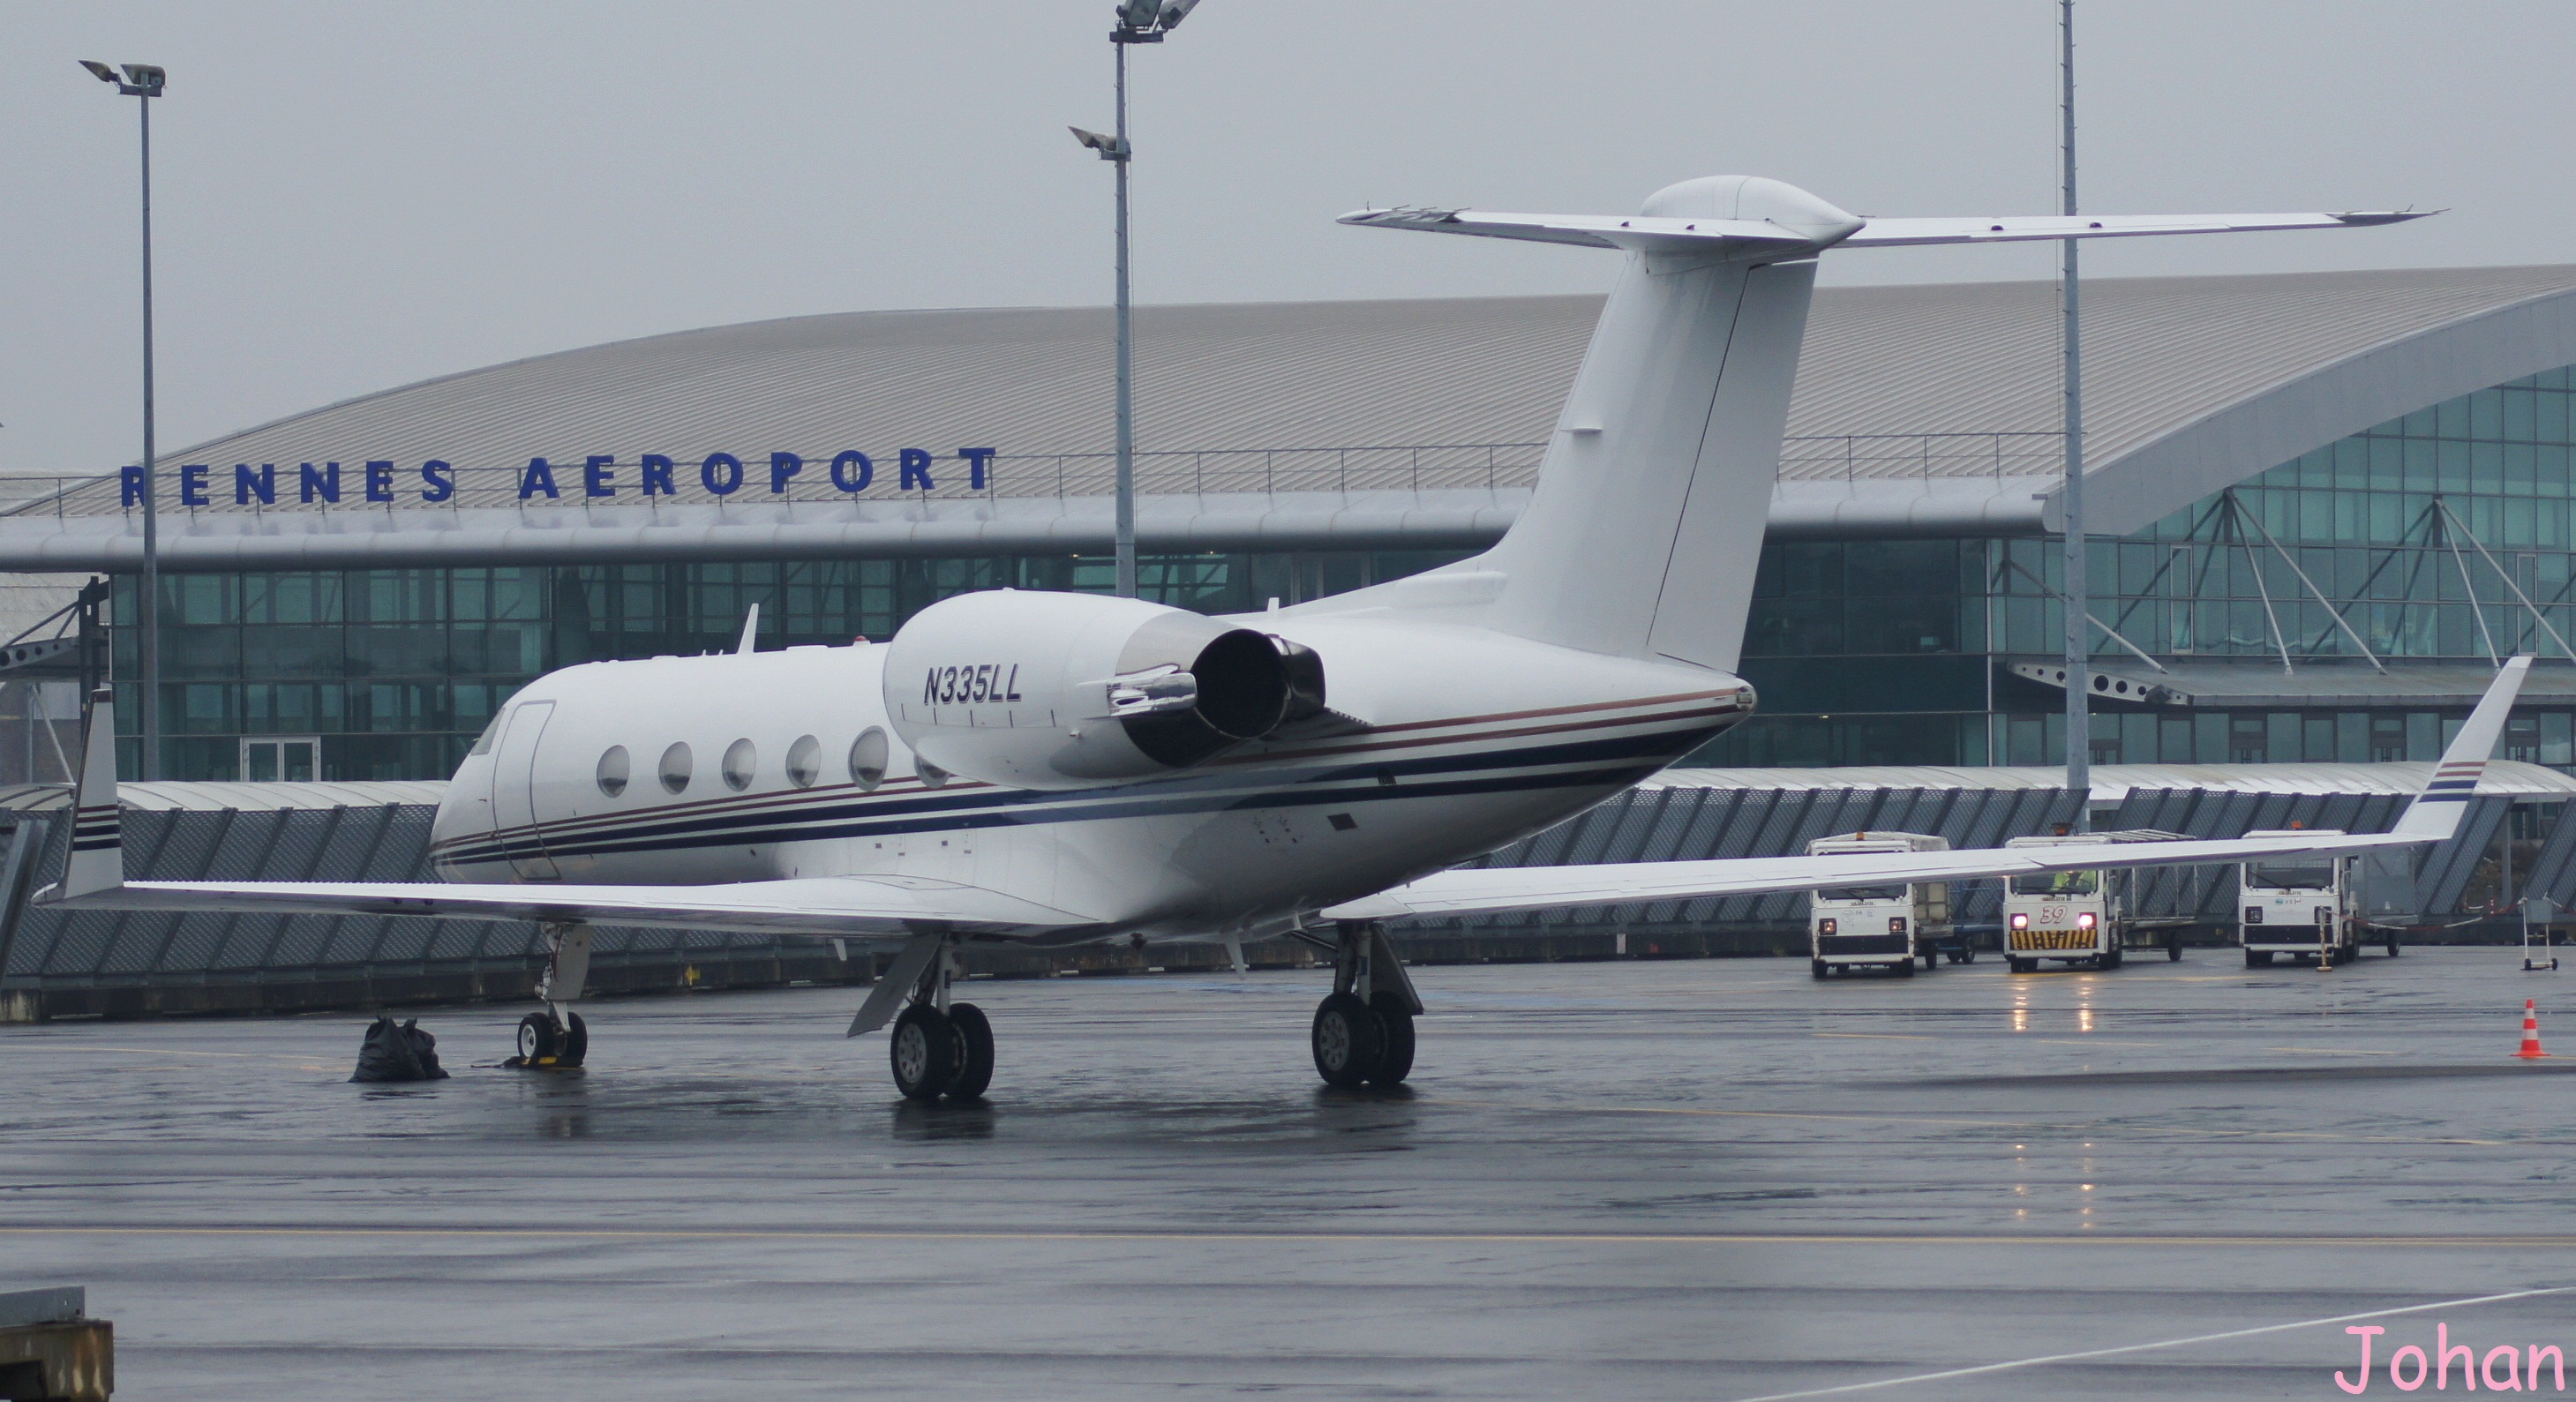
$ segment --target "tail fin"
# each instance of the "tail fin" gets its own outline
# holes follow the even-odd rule
[[[2444,752],[2424,790],[2406,807],[2391,832],[2425,836],[2433,840],[2447,840],[2456,830],[2467,802],[2473,797],[2484,770],[2500,738],[2508,716],[2534,660],[2529,653],[2508,659],[2449,747]]]
[[[1629,252],[1544,457],[1536,494],[1505,538],[1479,565],[1504,577],[1486,621],[1506,632],[1591,651],[1642,657],[1659,654],[1714,668],[1732,668],[1739,649],[1814,279],[1816,251],[1862,227],[1862,221],[1792,186],[1752,177],[1726,176],[1683,182],[1656,193],[1634,219],[1401,212],[1354,216],[1350,222],[1619,247]]]
[[[54,898],[68,899],[111,891],[123,885],[121,820],[116,771],[116,732],[112,688],[101,686],[93,695],[83,748],[83,761],[75,792],[72,836],[65,872]]]
[[[2182,216],[2019,220],[1862,220],[1798,188],[1758,177],[1722,176],[1682,182],[1655,193],[1636,216],[1576,216],[1400,209],[1346,215],[1342,223],[1621,249],[1628,255],[1545,455],[1534,498],[1494,550],[1451,571],[1479,575],[1480,622],[1506,632],[1579,649],[1732,670],[1738,661],[1819,254],[1831,246],[1906,245],[2352,226],[2399,221],[2414,214]],[[1391,599],[1445,597],[1437,590],[1397,584]]]

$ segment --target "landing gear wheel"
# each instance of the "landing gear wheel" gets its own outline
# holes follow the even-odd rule
[[[1828,978],[1830,970],[1828,965],[1821,959],[1811,959],[1811,975],[1814,979],[1821,980]]]
[[[919,1102],[930,1102],[948,1090],[956,1076],[959,1040],[950,1018],[927,1004],[909,1005],[897,1020],[890,1046],[890,1059],[896,1086],[906,1098]]]
[[[563,1032],[560,1049],[557,1053],[557,1066],[576,1068],[582,1066],[586,1055],[587,1039],[586,1024],[578,1012],[566,1012],[567,1026]]]
[[[1370,1000],[1369,1007],[1376,1016],[1383,1035],[1378,1064],[1368,1079],[1375,1085],[1389,1088],[1407,1080],[1413,1063],[1416,1045],[1413,1015],[1406,1000],[1391,992],[1379,991]]]
[[[953,1101],[966,1102],[980,1099],[989,1086],[994,1068],[994,1040],[988,1019],[976,1005],[956,1002],[946,1013],[955,1033],[957,1060],[956,1070],[944,1093]]]
[[[519,1064],[531,1067],[559,1063],[564,1040],[563,1033],[549,1012],[537,1012],[524,1016],[517,1028],[517,1045]]]
[[[1352,993],[1336,992],[1321,1001],[1314,1018],[1311,1037],[1315,1064],[1321,1078],[1334,1087],[1351,1088],[1364,1084],[1377,1071],[1385,1041],[1385,1031],[1375,1011]]]

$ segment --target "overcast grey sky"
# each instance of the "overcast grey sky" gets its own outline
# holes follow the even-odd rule
[[[370,390],[534,353],[730,321],[853,309],[1106,302],[1110,174],[1063,130],[1110,123],[1108,0],[968,0],[964,3],[330,3],[0,3],[0,250],[0,471],[96,471],[137,455],[135,108],[74,66],[79,57],[164,63],[172,85],[155,110],[161,441],[167,449]],[[1170,44],[1136,53],[1139,300],[1153,302],[1471,295],[1603,288],[1611,254],[1336,228],[1331,216],[1372,201],[1614,213],[1674,179],[1739,170],[1788,180],[1863,214],[2048,213],[2055,203],[2052,0],[1865,0],[1787,5],[1709,0],[1208,0]],[[2576,119],[2576,10],[2563,3],[2342,0],[2082,0],[2085,206],[2115,212],[2449,206],[2448,216],[2386,230],[2100,245],[2092,275],[2568,261],[2575,202],[2561,148]],[[2049,276],[2053,251],[2041,248],[1858,252],[1828,259],[1830,282]]]

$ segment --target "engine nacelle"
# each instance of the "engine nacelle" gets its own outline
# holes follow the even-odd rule
[[[1073,789],[1149,777],[1197,765],[1230,746],[1272,734],[1282,725],[1324,709],[1322,664],[1313,651],[1252,629],[1230,626],[1195,613],[1135,600],[1084,594],[1000,590],[957,596],[931,605],[903,625],[889,645],[883,676],[884,699],[895,731],[918,756],[940,770],[1033,790]]]

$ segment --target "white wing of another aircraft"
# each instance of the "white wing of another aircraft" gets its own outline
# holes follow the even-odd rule
[[[2041,871],[2244,861],[2268,856],[2361,851],[2430,844],[2451,838],[2531,665],[2531,656],[2509,659],[2433,772],[2431,779],[2388,833],[1927,852],[1778,857],[1508,868],[1465,868],[1446,871],[1322,912],[1331,920],[1379,920],[1413,916],[1448,916],[1710,896],[1774,893],[1843,885],[1940,881]]]

